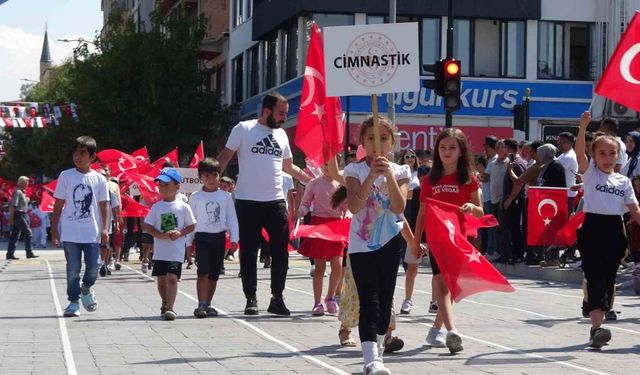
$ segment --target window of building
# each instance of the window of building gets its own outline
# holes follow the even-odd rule
[[[277,34],[275,34],[271,39],[264,42],[263,52],[264,50],[263,63],[264,70],[263,77],[264,80],[263,85],[265,90],[269,89],[276,86],[277,80]]]
[[[385,17],[383,16],[369,16],[368,14],[367,19],[367,24],[384,24],[385,22]]]
[[[243,4],[245,0],[233,0],[232,6],[233,8],[233,27],[235,27],[243,23],[244,21],[243,12],[244,14]]]
[[[258,94],[259,92],[260,77],[259,72],[259,45],[255,45],[255,46],[248,50],[248,74],[247,78],[248,90],[248,97],[252,97]]]
[[[462,61],[462,75],[484,77],[506,77],[523,78],[525,74],[525,21],[507,21],[480,19],[474,20],[456,19],[454,23],[454,56]]]
[[[232,60],[233,77],[232,86],[232,103],[239,103],[243,101],[243,55],[241,54]]]
[[[281,73],[283,81],[291,80],[297,76],[297,44],[298,30],[297,23],[293,23],[288,28],[284,30],[282,45],[282,68]]]
[[[423,18],[420,23],[420,43],[422,64],[433,64],[435,61],[440,59],[441,34],[440,19],[438,18]]]
[[[595,34],[593,25],[585,23],[553,22],[540,21],[538,25],[538,78],[559,79],[591,80],[595,78],[595,73],[596,57],[593,52]]]
[[[246,0],[246,18],[247,20],[252,18],[253,8],[253,1],[251,0]]]
[[[354,14],[335,14],[317,13],[313,13],[312,18],[320,27],[343,26],[354,25]]]
[[[214,87],[216,91],[220,94],[220,96],[224,98],[225,94],[226,80],[226,70],[225,65],[221,65],[216,69],[215,76],[215,82]]]

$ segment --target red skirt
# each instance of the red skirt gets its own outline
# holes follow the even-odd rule
[[[314,238],[304,238],[298,252],[302,255],[315,259],[321,259],[328,260],[336,256],[342,256],[344,248],[348,245],[342,241],[330,241]],[[337,218],[332,218],[312,216],[311,221],[309,225],[317,225],[322,224],[336,220],[340,220]]]

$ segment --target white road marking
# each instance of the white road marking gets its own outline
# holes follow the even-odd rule
[[[291,353],[299,356],[310,362],[311,362],[336,374],[343,375],[350,375],[350,373],[342,370],[316,358],[312,356],[302,353],[299,349],[276,338],[253,324],[241,319],[229,316],[229,313],[217,307],[213,306],[222,315],[228,316],[234,321],[252,330],[266,339],[273,342],[282,347]],[[122,266],[140,275],[149,279],[154,280],[152,277],[145,274],[126,265]],[[178,289],[178,293],[195,302],[198,303],[197,298]]]
[[[46,258],[45,261],[47,265],[51,290],[51,292],[53,299],[60,330],[60,336],[63,349],[63,353],[68,375],[77,375],[77,371],[72,351],[65,320],[58,297],[50,263]]]

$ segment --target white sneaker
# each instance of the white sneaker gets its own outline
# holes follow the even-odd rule
[[[409,299],[405,299],[402,303],[400,311],[401,314],[410,314],[410,313],[412,309],[412,301]]]
[[[374,361],[364,366],[363,373],[365,375],[390,375],[391,373],[384,365],[384,363],[380,360],[374,360]]]
[[[107,267],[107,268],[112,271],[116,270],[115,269],[115,260],[113,259],[112,258]]]
[[[463,350],[462,342],[462,338],[456,333],[458,332],[448,332],[447,336],[446,337],[446,345],[449,350],[451,353],[455,353],[459,352]]]
[[[315,267],[313,264],[310,268],[310,269],[309,273],[311,277],[314,277],[315,273]]]
[[[446,345],[445,330],[432,327],[428,332],[426,339],[427,344],[428,344],[433,347],[445,347]]]
[[[143,262],[141,266],[141,272],[146,274],[148,271],[148,264],[147,262]]]
[[[429,313],[437,313],[438,309],[438,307],[437,300],[431,300],[429,306]]]

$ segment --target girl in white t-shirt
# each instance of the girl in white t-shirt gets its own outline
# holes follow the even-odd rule
[[[614,171],[621,147],[614,137],[606,135],[600,136],[593,141],[592,148],[593,156],[590,163],[585,153],[585,137],[586,129],[591,119],[589,111],[583,113],[580,122],[580,128],[577,139],[576,150],[579,168],[584,185],[584,205],[583,209],[586,214],[584,223],[578,231],[578,244],[582,259],[582,266],[587,284],[588,308],[591,325],[589,346],[598,349],[607,344],[611,338],[611,331],[601,326],[606,312],[610,309],[615,291],[616,274],[628,244],[624,229],[622,216],[627,208],[633,220],[640,223],[640,211],[631,182],[627,177]]]
[[[369,117],[360,126],[360,141],[366,151],[366,159],[360,162],[347,165],[344,170],[344,178],[346,182],[348,208],[353,214],[350,230],[348,251],[354,278],[358,291],[360,306],[359,331],[364,360],[364,374],[388,373],[383,363],[384,338],[389,326],[392,301],[396,282],[398,265],[401,257],[402,239],[400,232],[404,223],[402,215],[405,207],[407,191],[411,173],[408,167],[395,164],[382,155],[387,155],[392,151],[395,141],[393,125],[385,118],[379,117],[381,149],[379,154],[375,151],[374,140],[373,118]]]

